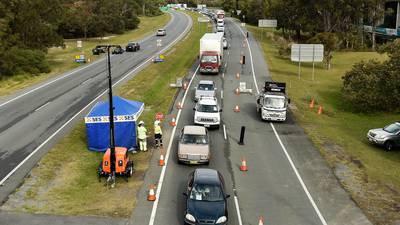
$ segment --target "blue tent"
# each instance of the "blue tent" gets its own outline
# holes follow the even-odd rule
[[[117,96],[113,96],[115,131],[115,145],[119,147],[125,147],[130,150],[137,149],[136,136],[136,121],[142,112],[144,107],[144,103],[135,101],[131,101]],[[88,146],[89,149],[95,151],[105,151],[109,146],[110,141],[109,122],[109,101],[104,102],[98,102],[92,109],[85,118]]]

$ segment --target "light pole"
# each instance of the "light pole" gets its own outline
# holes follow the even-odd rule
[[[117,45],[101,45],[99,46],[107,49],[107,58],[108,72],[109,104],[109,114],[110,134],[110,166],[111,172],[108,179],[110,179],[111,183],[111,187],[115,187],[115,145],[114,118],[114,114],[113,110],[114,110],[113,104],[112,83],[111,69],[110,52],[110,48],[117,47],[119,46]]]

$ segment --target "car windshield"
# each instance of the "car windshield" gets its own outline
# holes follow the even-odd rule
[[[210,105],[200,104],[197,109],[198,112],[200,112],[213,113],[218,112],[218,109],[216,105]]]
[[[159,29],[158,32],[164,32],[164,30],[163,29]]]
[[[214,90],[214,85],[212,84],[199,84],[197,89],[199,90],[212,91]]]
[[[265,98],[264,103],[265,107],[270,108],[274,108],[279,109],[284,108],[285,104],[285,99],[283,98],[275,98],[267,97],[269,98]]]
[[[206,144],[208,143],[207,136],[205,135],[198,135],[188,134],[184,134],[182,139],[182,143],[187,144]]]
[[[203,184],[195,184],[190,193],[190,199],[198,201],[222,201],[224,200],[222,192],[220,186],[215,185]]]
[[[217,56],[209,56],[205,55],[207,56],[202,56],[201,61],[203,63],[209,62],[213,63],[217,63],[218,59],[217,61]]]
[[[400,131],[400,125],[399,125],[395,123],[390,125],[389,125],[382,129],[385,130],[387,132],[392,133],[396,133]]]

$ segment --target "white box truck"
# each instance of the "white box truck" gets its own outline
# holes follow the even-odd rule
[[[200,61],[200,72],[203,73],[214,73],[218,74],[220,69],[221,63],[223,56],[223,34],[221,33],[207,33],[203,35],[203,36],[200,40],[200,51],[199,55]]]

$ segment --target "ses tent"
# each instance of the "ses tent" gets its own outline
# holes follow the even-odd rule
[[[144,108],[144,103],[125,99],[117,96],[113,96],[114,116],[115,138],[115,146],[120,147],[125,147],[129,150],[137,149],[136,136],[136,122]],[[85,118],[87,136],[88,148],[93,151],[98,151],[102,152],[107,150],[109,148],[110,138],[109,115],[109,104],[108,100],[103,102],[98,102],[92,109]]]

